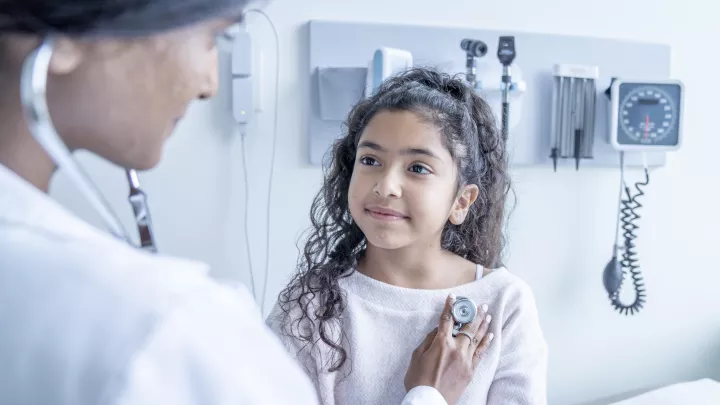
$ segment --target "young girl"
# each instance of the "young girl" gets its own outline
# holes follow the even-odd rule
[[[488,104],[461,80],[430,69],[416,68],[387,80],[376,93],[358,103],[348,116],[347,134],[334,145],[332,167],[311,208],[312,229],[297,273],[282,294],[267,322],[306,369],[316,386],[323,405],[399,404],[405,394],[403,378],[414,349],[435,326],[448,293],[471,298],[476,304],[488,306],[489,331],[495,338],[483,354],[471,382],[457,404],[542,405],[546,403],[546,347],[530,287],[499,264],[503,242],[502,228],[509,183],[506,148]]]

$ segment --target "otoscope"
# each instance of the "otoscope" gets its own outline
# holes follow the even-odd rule
[[[511,70],[510,66],[516,57],[515,44],[514,36],[500,36],[497,55],[503,67],[502,84],[502,135],[504,140],[508,140],[509,124],[509,100],[512,82],[511,79]]]
[[[466,58],[467,80],[472,88],[477,88],[477,71],[476,64],[477,58],[482,57],[486,54],[488,49],[486,44],[483,41],[470,39],[463,39],[461,42],[461,49],[466,52]]]

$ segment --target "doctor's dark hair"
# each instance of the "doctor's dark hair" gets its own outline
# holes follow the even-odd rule
[[[42,35],[57,34],[69,36],[98,37],[135,37],[150,35],[219,17],[238,18],[251,0],[59,0],[0,0],[0,33],[21,33]]]
[[[373,95],[359,102],[349,114],[346,124],[346,134],[333,145],[329,170],[326,170],[324,185],[313,201],[310,214],[312,226],[298,265],[298,271],[289,284],[279,295],[280,319],[284,334],[301,341],[304,349],[318,343],[314,333],[330,348],[329,371],[337,371],[346,363],[347,354],[341,343],[341,316],[345,308],[345,302],[338,279],[348,276],[355,269],[367,246],[366,237],[350,215],[348,195],[359,139],[369,121],[380,111],[411,111],[440,130],[443,143],[455,161],[458,174],[457,189],[468,184],[478,184],[479,195],[462,224],[454,225],[448,221],[442,232],[441,247],[475,263],[492,268],[500,265],[501,255],[505,242],[503,232],[506,200],[510,189],[506,144],[496,126],[496,121],[489,105],[459,77],[453,77],[430,68],[414,68],[385,81]]]

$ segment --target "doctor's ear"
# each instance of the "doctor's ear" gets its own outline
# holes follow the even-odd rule
[[[477,199],[479,192],[479,187],[474,184],[470,184],[463,187],[458,194],[449,217],[450,222],[455,225],[459,225],[463,223],[471,206]]]
[[[87,53],[87,45],[75,40],[68,38],[59,37],[55,39],[53,47],[53,53],[49,68],[51,74],[60,75],[66,75],[71,73],[79,67]]]
[[[34,35],[8,34],[3,34],[0,38],[0,68],[9,70],[11,72],[19,72],[28,55],[40,46],[42,39]],[[70,73],[79,67],[89,46],[87,42],[85,43],[65,37],[58,37],[54,38],[53,55],[51,59],[49,68],[51,74],[62,75]]]

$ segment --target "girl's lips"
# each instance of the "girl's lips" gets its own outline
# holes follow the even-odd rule
[[[365,209],[369,214],[375,218],[388,221],[394,221],[398,220],[407,219],[407,216],[397,211],[393,210],[389,208],[376,206],[377,207],[369,207]]]

